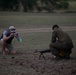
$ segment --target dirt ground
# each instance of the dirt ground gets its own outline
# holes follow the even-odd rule
[[[76,75],[76,52],[72,53],[71,55],[71,59],[69,60],[64,59],[60,60],[56,60],[52,54],[50,53],[44,54],[45,58],[46,59],[41,58],[40,60],[39,57],[39,53],[34,54],[32,51],[28,50],[27,52],[21,52],[19,53],[18,51],[18,54],[14,56],[12,55],[4,55],[0,54],[0,75]]]
[[[5,55],[1,54],[1,51],[0,53],[0,75],[76,75],[76,52],[74,48],[73,51],[71,55],[71,59],[70,60],[64,59],[60,60],[56,60],[52,54],[50,53],[48,53],[44,54],[45,59],[41,58],[40,60],[39,57],[39,53],[34,53],[35,50],[30,49],[32,50],[27,49],[29,50],[24,51],[20,51],[20,49],[16,55],[7,55],[7,54]],[[21,32],[19,33],[24,32],[48,32],[53,31],[49,29],[51,28],[39,28],[37,29],[18,29],[18,32]],[[69,27],[65,28],[66,27],[62,28],[66,30],[64,31],[67,31],[76,30],[76,27]],[[1,46],[0,49],[1,50]]]

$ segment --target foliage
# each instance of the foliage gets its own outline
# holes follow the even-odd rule
[[[35,7],[40,12],[41,10],[47,10],[48,12],[53,12],[53,11],[55,8],[63,8],[63,9],[67,9],[69,5],[69,3],[67,2],[67,0],[62,0],[62,1],[61,0],[21,0],[21,1],[24,1],[24,3],[21,4],[23,5],[24,9],[26,12],[30,10],[33,10],[34,8]],[[28,5],[26,6],[27,8],[25,8],[25,5]],[[26,11],[26,10],[28,10]]]
[[[66,0],[0,0],[0,10],[18,10],[19,4],[21,3],[23,7],[24,11],[23,9],[24,12],[32,11],[36,8],[39,12],[43,10],[45,10],[49,12],[54,12],[52,11],[56,8],[60,8],[67,9],[69,5],[68,1]]]
[[[69,3],[66,1],[59,1],[61,2],[57,2],[56,6],[58,7],[56,8],[60,8],[67,9],[69,7]]]
[[[17,10],[19,5],[19,0],[0,0],[0,9],[5,10],[3,11],[8,10]]]

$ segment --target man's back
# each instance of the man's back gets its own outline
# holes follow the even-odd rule
[[[73,46],[72,39],[70,37],[67,33],[63,31],[59,28],[59,30],[58,28],[55,32],[54,30],[54,35],[55,35],[57,39],[58,37],[58,41],[62,43],[64,42],[69,43],[72,48]]]

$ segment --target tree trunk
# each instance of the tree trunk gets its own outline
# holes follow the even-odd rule
[[[23,7],[23,12],[28,12],[28,2],[27,1],[29,0],[21,0],[21,3]]]

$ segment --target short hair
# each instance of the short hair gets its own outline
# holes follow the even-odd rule
[[[54,26],[53,24],[52,30],[55,28],[59,28],[59,27],[56,23]]]
[[[9,26],[9,29],[15,29],[15,27],[13,26]]]

